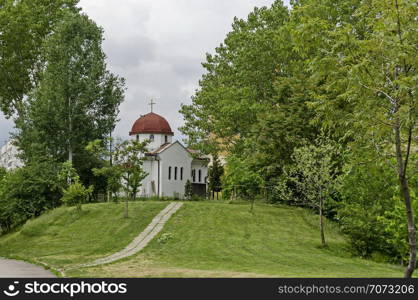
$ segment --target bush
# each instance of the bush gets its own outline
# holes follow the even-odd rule
[[[167,233],[164,233],[157,239],[158,243],[164,244],[168,242],[169,240],[173,239],[174,235],[171,233],[169,232],[165,232]]]
[[[0,182],[2,181],[5,176],[6,176],[7,172],[5,168],[0,167]]]
[[[76,206],[79,211],[81,210],[82,204],[88,202],[89,198],[91,195],[93,191],[93,185],[88,188],[84,187],[84,185],[79,182],[75,182],[70,185],[67,189],[65,189],[63,194],[62,201],[68,206]]]
[[[59,206],[62,193],[57,180],[58,168],[57,164],[50,162],[40,162],[42,163],[33,164],[5,173],[0,181],[0,233],[7,232],[27,221],[29,219],[39,216],[45,211]]]
[[[364,257],[385,257],[386,261],[396,263],[407,261],[408,252],[407,235],[407,231],[405,219],[405,210],[403,202],[401,201],[397,179],[393,175],[393,171],[388,165],[384,164],[374,163],[375,164],[361,165],[351,168],[344,178],[341,192],[342,200],[339,204],[337,218],[341,226],[343,232],[347,234],[352,248],[355,253]],[[416,198],[411,188],[411,196]],[[415,216],[418,213],[416,205],[415,206]],[[416,183],[411,182],[411,186]]]

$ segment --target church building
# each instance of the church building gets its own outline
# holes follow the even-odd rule
[[[144,197],[157,196],[163,197],[164,196],[182,198],[184,197],[185,187],[187,180],[192,181],[193,193],[202,196],[206,195],[206,190],[209,159],[198,155],[195,151],[188,149],[179,142],[174,140],[174,134],[169,124],[166,119],[156,113],[150,112],[136,120],[129,133],[130,137],[140,141],[149,140],[148,151],[143,166],[148,175],[144,180],[138,196]]]

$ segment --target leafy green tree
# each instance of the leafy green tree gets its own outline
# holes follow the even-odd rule
[[[47,157],[58,162],[70,161],[80,174],[84,167],[92,162],[91,155],[84,149],[89,141],[106,137],[114,128],[117,118],[119,104],[123,101],[124,87],[124,81],[106,70],[105,55],[102,50],[103,32],[98,26],[85,15],[73,13],[67,13],[55,28],[54,33],[49,36],[45,43],[45,58],[47,63],[41,74],[42,79],[29,97],[25,112],[25,116],[17,121],[16,125],[19,130],[17,137],[18,145],[23,152],[23,158],[28,162],[41,160]]]
[[[91,142],[87,145],[86,149],[91,153],[98,159],[102,161],[102,166],[91,169],[96,176],[103,176],[106,180],[106,188],[110,196],[111,195],[115,202],[118,202],[118,196],[120,191],[122,187],[122,169],[113,163],[114,150],[112,146],[114,143],[114,138],[108,138],[103,141],[101,140],[96,140]]]
[[[299,199],[304,205],[312,207],[318,210],[319,216],[320,234],[322,246],[326,246],[324,223],[324,203],[330,198],[332,194],[337,188],[338,180],[336,172],[334,157],[336,153],[336,147],[326,140],[322,138],[317,140],[316,144],[309,144],[303,147],[298,148],[294,151],[293,156],[294,164],[288,166],[285,170],[283,183],[278,187],[281,189],[283,196],[288,198]]]
[[[147,152],[146,147],[149,141],[140,142],[133,140],[127,140],[117,145],[115,149],[113,163],[118,172],[120,172],[124,191],[127,196],[125,202],[125,217],[128,218],[128,198],[134,200],[143,180],[149,174],[143,170],[143,163],[146,159],[145,153]]]
[[[208,188],[211,193],[212,199],[214,199],[215,192],[218,193],[222,190],[222,183],[221,179],[224,173],[224,169],[222,165],[219,160],[218,156],[214,154],[213,159],[213,163],[211,167],[209,168],[208,173]]]
[[[199,88],[192,98],[192,105],[182,105],[181,111],[186,121],[181,130],[188,138],[188,144],[207,153],[223,152],[228,155],[233,155],[246,163],[252,171],[262,175],[264,184],[274,185],[283,170],[283,166],[291,162],[291,155],[295,147],[299,146],[301,140],[315,138],[319,125],[312,125],[313,111],[307,105],[311,88],[309,79],[309,69],[303,59],[294,48],[291,35],[293,28],[289,22],[289,11],[281,1],[275,1],[270,8],[257,8],[249,14],[246,20],[235,19],[230,32],[223,43],[217,48],[215,54],[207,54],[206,60],[203,64],[206,70],[199,84]]]
[[[249,199],[254,200],[255,195],[260,192],[260,189],[263,184],[263,179],[261,175],[252,169],[250,168],[249,164],[238,157],[230,155],[227,159],[227,163],[225,169],[225,173],[221,181],[224,183],[224,190],[228,196],[234,193],[234,196],[237,196]]]
[[[25,106],[25,98],[38,83],[45,63],[45,59],[43,49],[45,39],[54,32],[55,25],[60,22],[67,11],[77,12],[79,10],[76,6],[79,0],[2,0],[0,3],[0,108],[9,118],[16,113],[16,117],[23,117]]]
[[[417,132],[418,102],[416,97],[418,82],[416,71],[418,67],[417,28],[416,16],[418,12],[416,1],[408,0],[382,1],[375,0],[367,1],[340,1],[336,4],[322,1],[308,0],[299,2],[300,6],[295,8],[295,13],[305,24],[297,29],[295,35],[300,37],[300,51],[307,55],[314,78],[322,85],[313,92],[318,117],[335,128],[348,129],[346,133],[354,141],[350,144],[352,151],[359,152],[378,149],[378,159],[396,157],[396,165],[394,174],[397,178],[401,196],[404,201],[410,253],[409,263],[405,271],[405,277],[411,277],[416,267],[416,233],[409,181],[412,175],[417,173],[416,166],[410,162],[416,151],[415,143]],[[346,18],[331,18],[327,12],[333,9],[345,13]],[[337,95],[333,100],[325,101],[328,90]],[[312,48],[316,48],[319,53],[309,56]],[[309,36],[311,43],[304,43],[303,38]]]

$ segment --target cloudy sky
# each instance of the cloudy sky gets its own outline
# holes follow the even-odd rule
[[[108,57],[108,67],[115,73],[126,78],[127,86],[125,101],[121,106],[120,121],[116,128],[116,135],[126,139],[133,123],[140,115],[150,112],[149,102],[152,97],[157,102],[154,111],[168,120],[177,138],[181,139],[177,128],[183,124],[182,116],[178,113],[181,103],[191,103],[190,99],[198,85],[198,81],[204,71],[201,65],[207,52],[213,53],[215,48],[222,42],[229,31],[234,17],[245,18],[254,7],[270,6],[275,0],[133,0],[81,0],[80,5],[89,16],[104,28],[105,34],[104,50]],[[4,119],[0,112],[0,146],[7,139],[13,127],[13,123]]]

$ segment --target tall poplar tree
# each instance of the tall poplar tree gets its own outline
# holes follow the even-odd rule
[[[19,130],[17,137],[19,146],[23,151],[25,162],[38,161],[46,157],[50,158],[58,162],[69,161],[78,169],[85,167],[90,162],[89,155],[85,148],[89,142],[98,139],[103,139],[113,130],[117,120],[118,108],[124,97],[124,80],[106,70],[105,55],[102,49],[103,30],[85,15],[76,13],[68,13],[54,30],[53,34],[46,40],[45,51],[46,65],[41,75],[39,85],[29,96],[24,117],[19,119],[16,125]]]
[[[8,117],[14,116],[19,117],[23,112],[25,104],[25,97],[39,82],[45,60],[43,49],[45,39],[53,32],[56,24],[61,21],[64,14],[69,11],[76,12],[79,10],[76,6],[79,0],[0,0],[0,110]]]

